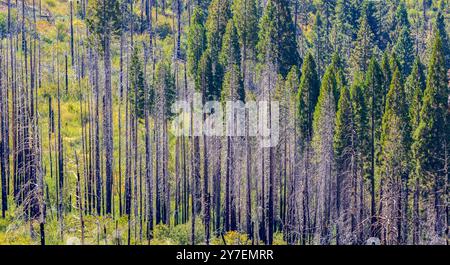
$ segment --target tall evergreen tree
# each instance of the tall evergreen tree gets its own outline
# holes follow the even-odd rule
[[[225,33],[223,37],[223,43],[221,51],[219,57],[219,61],[222,66],[226,71],[228,67],[233,65],[237,65],[240,70],[241,62],[241,56],[237,31],[232,19],[231,18],[228,22]]]
[[[251,57],[255,58],[256,47],[258,39],[258,9],[257,5],[256,0],[235,0],[232,5],[233,17],[234,22],[236,27],[239,38],[239,42],[242,48],[243,60],[249,59],[246,57]]]
[[[447,33],[445,19],[443,14],[441,10],[439,11],[438,11],[434,25],[434,30],[438,32],[441,38],[442,42],[442,47],[445,59],[445,61],[447,69],[449,69],[450,67],[450,41],[449,37]]]
[[[320,12],[324,20],[325,30],[327,36],[331,33],[332,23],[334,19],[336,5],[336,1],[334,0],[320,0],[318,4],[318,9]]]
[[[135,47],[131,58],[130,73],[131,88],[128,95],[133,110],[135,109],[139,112],[135,113],[136,118],[143,119],[147,107],[149,111],[152,107],[154,98],[154,90],[150,87],[146,87],[143,70],[142,63],[139,57],[141,56],[139,49]]]
[[[407,101],[409,105],[409,117],[411,130],[412,134],[417,128],[420,122],[420,114],[422,107],[423,94],[426,87],[423,66],[418,58],[416,58],[411,74],[408,78],[405,85],[405,92]],[[420,241],[420,211],[419,207],[420,191],[420,178],[415,169],[418,162],[415,156],[414,148],[412,148],[411,175],[409,182],[409,184],[413,191],[412,218],[413,227],[412,236],[412,243],[417,245]]]
[[[192,77],[195,77],[197,73],[198,64],[203,53],[206,48],[206,33],[204,25],[204,16],[203,12],[199,7],[195,7],[193,13],[191,24],[188,30],[187,49],[187,62],[189,73]]]
[[[320,12],[316,12],[313,26],[312,27],[313,34],[312,35],[312,39],[313,51],[317,67],[317,71],[320,78],[322,76],[325,70],[326,65],[328,65],[330,58],[329,54],[331,50],[330,43],[328,37],[329,37],[326,33],[326,24],[325,26]]]
[[[301,65],[300,57],[298,53],[294,26],[288,4],[286,0],[269,0],[266,7],[262,18],[260,24],[259,40],[257,47],[259,54],[259,61],[262,63],[272,62],[276,67],[278,72],[285,77],[288,73],[293,65]]]
[[[393,79],[393,74],[395,70],[396,69],[398,68],[401,74],[402,72],[403,65],[400,62],[396,53],[393,51],[389,59],[389,66],[392,72],[392,77]],[[386,95],[388,92],[390,87],[390,83],[387,90],[386,91]],[[392,84],[392,79],[390,80]]]
[[[336,88],[334,92],[334,94],[336,101],[336,108],[338,105],[338,101],[340,97],[340,90],[341,92],[343,86],[347,86],[347,80],[344,71],[344,67],[343,62],[340,57],[338,53],[334,53],[331,60],[331,65],[333,68],[335,73],[336,81]]]
[[[409,28],[410,26],[407,9],[404,1],[399,1],[398,5],[397,3],[392,5],[393,9],[391,14],[392,18],[390,22],[390,31],[389,33],[391,42],[395,42],[398,38],[402,29],[405,27]]]
[[[448,178],[448,169],[449,137],[450,131],[448,123],[449,118],[448,103],[448,97],[449,93],[447,75],[445,64],[445,56],[440,35],[441,34],[437,33],[434,42],[432,54],[427,73],[426,88],[424,92],[422,108],[420,114],[420,122],[414,133],[414,143],[413,148],[415,157],[417,161],[416,173],[420,180],[421,195],[423,196],[423,207],[429,207],[426,215],[429,226],[428,236],[428,240],[435,241],[443,236],[445,227],[444,220],[445,212],[443,201],[443,194],[445,194],[445,183]]]
[[[315,176],[315,184],[317,188],[317,192],[315,195],[317,204],[315,208],[316,214],[318,221],[315,237],[316,242],[322,244],[330,244],[331,240],[332,222],[332,207],[331,203],[334,198],[331,187],[335,186],[335,182],[333,178],[334,166],[334,150],[333,148],[336,112],[336,101],[334,97],[336,88],[336,80],[333,66],[329,66],[326,71],[322,80],[319,97],[314,111],[313,124],[313,139],[312,144],[314,152]]]
[[[374,39],[374,35],[370,26],[368,22],[367,16],[363,15],[361,18],[357,38],[355,42],[355,46],[350,58],[352,67],[355,72],[359,71],[364,72],[366,71],[373,53]]]
[[[420,119],[420,109],[421,111],[423,93],[425,89],[425,78],[423,66],[418,57],[417,57],[412,68],[412,71],[410,75],[407,79],[405,85],[405,92],[406,100],[410,110],[410,118],[411,126],[414,130],[418,126]]]
[[[317,74],[315,61],[312,55],[308,53],[305,59],[305,61],[302,67],[302,74],[299,87],[298,94],[298,105],[299,103],[298,112],[298,123],[300,127],[299,132],[299,136],[302,142],[306,140],[307,141],[312,139],[312,129],[313,115],[319,94],[320,88],[320,82]]]
[[[381,130],[381,124],[384,102],[383,75],[379,66],[375,58],[372,58],[369,65],[366,75],[365,84],[365,89],[366,101],[368,112],[369,128],[369,138],[370,152],[368,162],[369,162],[367,175],[369,179],[370,193],[371,230],[371,235],[375,236],[376,211],[375,200],[375,170],[377,153],[379,152],[379,145]]]
[[[389,88],[392,76],[392,72],[390,64],[390,61],[387,49],[383,54],[380,67],[381,67],[382,72],[383,76],[383,93],[384,95],[388,93]],[[384,106],[384,102],[383,100],[383,104]]]
[[[409,27],[404,26],[401,30],[399,37],[393,49],[401,66],[402,74],[403,76],[407,76],[410,74],[411,68],[414,62],[414,44],[412,39],[410,33]]]
[[[164,59],[158,63],[155,70],[156,71],[155,88],[159,90],[157,93],[160,93],[158,97],[162,101],[163,105],[161,110],[163,111],[166,118],[169,118],[173,116],[172,110],[171,109],[172,105],[176,99],[175,83],[175,79],[170,63],[167,59]]]
[[[228,69],[224,76],[224,80],[222,89],[221,94],[221,101],[224,102],[228,100],[233,101],[238,101],[236,100],[245,101],[245,91],[243,87],[243,83],[239,67],[237,64],[231,64]]]
[[[380,167],[380,172],[382,195],[380,199],[382,204],[381,215],[385,217],[381,222],[382,226],[382,239],[385,244],[393,244],[406,243],[407,235],[407,227],[403,225],[407,219],[407,204],[408,198],[407,183],[409,175],[409,157],[410,135],[408,111],[406,103],[406,99],[400,70],[397,67],[392,78],[390,89],[387,95],[385,110],[383,114],[381,140]]]
[[[367,19],[367,22],[371,30],[374,35],[374,43],[378,44],[379,46],[380,42],[380,23],[379,19],[376,15],[377,11],[376,3],[374,1],[368,0],[363,0],[362,4],[361,5],[361,12],[360,17],[364,17],[364,15]]]
[[[303,209],[301,219],[302,221],[300,225],[300,243],[305,244],[311,242],[312,232],[311,228],[310,203],[310,179],[312,175],[310,168],[310,164],[312,160],[311,144],[313,129],[313,117],[319,94],[320,88],[320,83],[316,69],[316,65],[312,54],[308,53],[302,68],[302,74],[298,91],[298,97],[297,101],[298,105],[297,113],[298,125],[298,137],[297,141],[300,149],[301,164],[304,171],[304,175],[302,180],[301,201],[301,209]]]
[[[168,166],[169,168],[168,131],[168,122],[173,115],[171,107],[176,98],[175,79],[171,69],[170,61],[163,59],[156,65],[155,72],[155,123],[155,140],[157,145],[156,158],[157,168],[160,168],[156,172],[156,222],[157,224],[161,222],[167,226],[170,222],[171,211],[170,194],[170,176]],[[135,153],[135,160],[137,160],[138,155]],[[135,161],[135,167],[138,165]],[[137,189],[135,185],[135,194]],[[137,142],[136,138],[134,141]]]
[[[355,134],[356,138],[355,141],[355,148],[356,152],[355,156],[356,160],[355,165],[356,167],[355,172],[357,180],[357,194],[354,195],[358,197],[356,205],[355,214],[357,217],[356,221],[359,223],[363,222],[367,217],[365,199],[364,195],[366,191],[365,186],[365,178],[367,175],[367,169],[370,164],[370,153],[371,149],[370,144],[369,116],[365,93],[364,82],[361,76],[357,76],[350,89],[352,104]],[[365,239],[365,229],[357,228],[353,237],[353,242],[360,243]]]
[[[355,11],[350,1],[344,0],[338,0],[336,4],[335,19],[333,26],[333,31],[332,35],[334,38],[334,49],[335,51],[345,55],[345,58],[349,58],[352,46],[352,44],[356,37],[357,29],[353,19],[353,15]]]
[[[206,22],[206,26],[207,46],[210,51],[213,60],[217,59],[221,50],[222,46],[222,38],[225,33],[227,24],[231,16],[230,4],[230,0],[212,0],[209,6],[208,11],[208,16]]]
[[[213,71],[213,64],[209,48],[203,54],[199,62],[196,80],[195,87],[197,91],[203,93],[206,101],[211,100],[216,100],[220,98],[221,88],[215,87],[215,77]]]
[[[282,102],[282,112],[281,117],[283,126],[284,140],[283,153],[284,159],[283,163],[284,187],[283,191],[284,199],[284,207],[280,207],[280,213],[282,221],[284,220],[283,230],[286,241],[290,244],[298,242],[299,236],[296,232],[300,230],[298,217],[299,213],[298,207],[299,197],[298,178],[295,170],[299,156],[298,151],[299,151],[298,144],[295,138],[296,136],[296,125],[297,120],[295,118],[297,113],[298,99],[297,95],[298,93],[300,82],[300,70],[294,65],[286,78],[285,86],[280,89],[277,94],[277,98]]]
[[[215,96],[220,97],[220,90],[222,85],[223,73],[224,70],[222,65],[219,62],[219,58],[220,52],[222,48],[222,42],[226,29],[226,27],[231,17],[230,2],[229,0],[212,0],[208,8],[208,16],[206,22],[206,33],[207,45],[208,53],[211,61],[212,81],[212,86],[214,86],[218,92]]]
[[[336,212],[337,216],[336,231],[336,244],[348,244],[352,242],[352,238],[345,235],[353,235],[356,226],[357,220],[356,204],[357,198],[356,188],[357,158],[357,147],[356,143],[357,139],[355,122],[353,108],[349,90],[347,86],[342,86],[338,103],[338,109],[336,115],[336,123],[334,139],[334,147],[336,162]]]
[[[237,202],[238,200],[235,182],[237,181],[237,175],[235,171],[238,169],[236,158],[236,147],[235,140],[231,132],[227,132],[227,150],[225,187],[225,192],[224,197],[225,197],[224,225],[225,231],[233,231],[237,229],[237,211],[239,206]],[[237,64],[233,64],[228,67],[226,74],[225,72],[221,97],[222,97],[222,102],[231,101],[238,101],[236,100],[244,101],[245,97],[245,93],[242,80],[239,66]]]

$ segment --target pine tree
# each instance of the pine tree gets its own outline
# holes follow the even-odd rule
[[[259,11],[256,0],[235,0],[232,5],[233,19],[239,38],[239,42],[242,53],[241,60],[242,58],[241,69],[245,90],[249,87],[250,78],[248,63],[250,59],[250,63],[255,62],[257,58],[257,51],[256,46],[258,42]],[[247,152],[251,151],[250,145],[248,144]]]
[[[286,0],[269,0],[260,23],[259,41],[257,47],[259,54],[258,58],[261,63],[273,63],[277,69],[278,72],[284,77],[286,76],[293,65],[299,66],[301,63],[297,48],[295,29]]]
[[[363,222],[366,218],[366,207],[364,195],[366,191],[365,186],[365,177],[367,174],[367,165],[370,165],[370,157],[369,155],[371,150],[370,143],[370,135],[367,103],[365,97],[364,82],[359,74],[351,86],[350,91],[352,103],[355,134],[356,138],[355,140],[356,158],[355,167],[356,165],[357,189],[358,197],[356,205],[357,224]],[[365,230],[356,228],[353,241],[360,244],[365,238]]]
[[[318,9],[323,17],[324,21],[325,27],[326,36],[329,36],[330,32],[331,32],[332,22],[334,19],[336,5],[336,1],[334,0],[320,0],[318,4]]]
[[[336,210],[338,221],[336,225],[336,244],[347,244],[351,243],[351,239],[347,239],[345,235],[352,235],[356,227],[357,219],[356,205],[357,197],[356,189],[357,157],[357,147],[356,143],[357,139],[353,108],[349,90],[347,86],[342,86],[338,103],[338,109],[336,115],[336,124],[334,138],[334,147],[336,162]]]
[[[403,27],[401,31],[398,39],[394,47],[394,51],[401,66],[402,74],[403,76],[407,76],[410,74],[411,68],[414,62],[414,44],[410,34],[410,31],[408,27]]]
[[[356,37],[357,29],[354,22],[353,17],[355,10],[353,10],[353,6],[350,1],[344,0],[338,0],[336,4],[335,19],[333,26],[333,31],[332,35],[334,35],[335,51],[345,55],[345,58],[349,58],[350,56],[352,44]]]
[[[131,59],[130,72],[131,88],[129,92],[129,99],[132,106],[131,108],[137,110],[136,117],[140,119],[144,118],[144,113],[147,107],[149,111],[152,109],[154,93],[154,90],[146,87],[144,79],[144,75],[141,60],[139,59],[140,55],[139,49],[135,47]]]
[[[362,16],[360,22],[357,38],[355,42],[355,47],[352,53],[350,58],[352,67],[355,72],[361,71],[362,72],[366,72],[368,65],[373,53],[374,35],[370,26],[368,22],[367,16]]]
[[[299,132],[300,142],[307,141],[312,139],[312,127],[313,115],[319,94],[320,88],[320,82],[317,75],[316,69],[316,65],[312,55],[309,52],[305,59],[305,61],[302,67],[302,74],[300,82],[300,86],[298,92],[298,105],[299,103],[298,112],[298,123],[300,127]]]
[[[245,93],[240,69],[241,61],[238,35],[235,25],[232,19],[229,19],[223,40],[222,50],[219,57],[220,63],[225,70],[224,80],[222,85],[221,98],[222,102],[239,100],[244,101],[245,97]],[[234,191],[235,171],[235,155],[234,139],[229,131],[227,138],[226,176],[225,209],[225,215],[224,222],[225,230],[227,231],[236,229],[236,196]]]
[[[383,77],[382,71],[375,58],[372,58],[369,65],[366,75],[365,84],[365,91],[368,114],[369,126],[369,139],[370,152],[368,162],[369,162],[367,176],[370,184],[370,199],[371,207],[370,205],[371,219],[371,235],[375,236],[376,210],[375,201],[375,165],[377,154],[379,151],[379,145],[381,130],[381,123],[383,112],[384,100]]]
[[[384,104],[385,92],[383,88],[384,78],[382,70],[375,57],[371,58],[367,71],[365,75],[365,83],[364,85],[367,92],[366,97],[366,101],[368,105],[369,110],[374,116],[374,128],[381,128],[381,121],[383,112]]]
[[[230,0],[213,0],[209,6],[208,11],[208,16],[206,22],[206,33],[207,45],[208,53],[210,58],[212,75],[212,86],[216,88],[217,92],[214,96],[218,99],[220,96],[220,90],[222,86],[223,72],[224,72],[223,65],[219,64],[219,59],[220,53],[222,49],[222,42],[226,29],[226,27],[231,17],[230,4]]]
[[[380,199],[383,205],[381,214],[385,217],[382,221],[382,239],[385,244],[405,244],[407,236],[407,229],[404,225],[407,219],[407,189],[406,185],[409,177],[409,157],[410,135],[408,111],[406,103],[406,99],[400,70],[397,67],[392,78],[390,89],[387,95],[385,110],[383,114],[381,140],[380,167],[381,188],[383,192]]]
[[[187,51],[187,62],[189,73],[192,77],[196,77],[198,67],[198,63],[203,53],[206,48],[206,32],[203,24],[204,22],[204,16],[203,12],[199,7],[195,7],[193,13],[191,24],[188,30]]]
[[[319,77],[322,77],[326,65],[328,65],[330,59],[329,56],[331,48],[328,37],[326,33],[326,27],[322,19],[320,12],[316,12],[315,17],[314,23],[312,28],[313,32],[312,41],[313,47],[313,51],[315,59],[317,66],[317,70]]]
[[[239,38],[239,42],[242,48],[244,60],[248,59],[247,56],[250,56],[254,58],[258,39],[258,12],[257,7],[256,0],[235,0],[232,5],[233,17],[234,22],[236,27]]]
[[[122,27],[122,18],[120,10],[120,2],[116,0],[97,0],[89,2],[91,13],[90,11],[90,16],[87,17],[87,23],[90,32],[96,34],[98,39],[102,44],[103,49],[106,42],[110,36],[107,36],[108,33],[112,36],[119,34]]]
[[[424,91],[426,86],[423,66],[418,58],[416,58],[411,74],[408,78],[405,85],[405,92],[407,101],[409,104],[409,117],[411,130],[412,134],[417,128],[420,122],[420,112],[422,108],[422,100]],[[420,178],[415,169],[418,162],[415,156],[414,148],[412,148],[411,175],[409,182],[410,186],[414,192],[413,196],[412,215],[413,230],[412,233],[412,244],[419,244],[420,240],[420,211],[419,207],[420,189]]]
[[[226,231],[236,230],[237,226],[236,215],[236,210],[238,206],[236,202],[237,201],[234,183],[236,175],[235,170],[236,166],[235,157],[235,147],[233,138],[231,132],[228,132],[227,141],[227,148],[226,179],[225,186],[226,184],[225,199],[225,210],[224,225]],[[228,67],[227,73],[225,73],[221,97],[221,102],[232,101],[245,101],[245,92],[239,67],[237,64],[233,64]]]
[[[302,74],[298,91],[298,97],[297,102],[298,106],[297,113],[297,120],[298,131],[296,140],[298,143],[300,151],[301,166],[305,173],[301,181],[302,185],[301,191],[301,206],[303,210],[301,214],[300,235],[300,243],[303,244],[310,243],[312,238],[310,208],[310,178],[313,176],[310,167],[312,159],[311,143],[313,136],[313,117],[319,94],[320,88],[320,82],[317,74],[316,67],[313,56],[308,52],[302,67]]]
[[[296,102],[298,98],[296,96],[299,92],[300,78],[301,76],[299,68],[297,66],[293,66],[287,76],[285,82],[285,88],[286,92],[284,93],[288,93],[290,95],[287,99],[291,101],[291,103]]]
[[[407,102],[409,106],[410,112],[410,117],[411,127],[415,130],[419,123],[420,119],[420,109],[421,111],[423,93],[425,89],[425,78],[423,66],[418,57],[415,60],[410,76],[407,79],[405,85],[405,94]]]
[[[380,26],[379,28],[380,23],[379,19],[376,15],[377,7],[375,6],[375,2],[370,0],[363,0],[363,2],[361,5],[361,12],[360,16],[362,17],[366,16],[368,24],[371,30],[374,35],[374,42],[378,45],[380,41],[379,37],[380,33]]]
[[[343,86],[347,86],[347,81],[345,76],[343,63],[338,53],[333,53],[331,61],[331,65],[334,69],[336,80],[336,84],[337,82],[336,88],[334,92],[334,96],[336,100],[336,108],[338,105],[338,101],[340,97],[340,92]]]
[[[159,91],[156,93],[160,93],[158,98],[163,100],[162,110],[166,118],[170,118],[173,114],[171,109],[172,105],[176,99],[175,79],[170,63],[167,59],[164,59],[158,63],[155,70],[156,72],[155,86]]]
[[[410,24],[408,19],[408,15],[405,3],[404,1],[399,1],[399,3],[392,3],[391,14],[390,13],[391,18],[389,22],[389,34],[391,42],[395,42],[398,38],[402,29],[405,27],[410,28]]]
[[[359,76],[354,81],[350,89],[351,98],[352,102],[355,127],[357,138],[357,143],[359,151],[359,158],[360,162],[367,159],[367,153],[370,152],[369,141],[369,120],[368,105],[366,100],[364,80]]]
[[[387,49],[383,54],[381,64],[380,66],[382,71],[383,77],[383,95],[387,94],[388,92],[392,76],[392,73],[389,57]],[[383,104],[384,106],[384,102],[383,100]]]
[[[376,2],[376,11],[374,15],[378,18],[379,24],[378,31],[379,29],[378,36],[379,42],[378,42],[380,50],[385,50],[388,45],[391,42],[389,33],[392,26],[393,20],[395,14],[395,10],[398,4],[399,0],[382,0]]]
[[[283,163],[284,186],[283,193],[284,197],[283,206],[279,208],[282,221],[284,223],[283,228],[284,235],[288,244],[292,244],[298,241],[299,237],[296,232],[299,228],[299,221],[297,217],[300,214],[297,208],[299,195],[298,183],[294,168],[296,166],[298,159],[298,143],[295,138],[296,134],[296,109],[298,105],[298,97],[296,96],[298,93],[300,82],[300,70],[294,65],[286,78],[285,86],[280,89],[277,94],[277,97],[282,103],[281,115],[282,119],[284,137],[283,156],[284,156]]]
[[[314,158],[316,182],[315,184],[318,188],[317,195],[317,204],[315,209],[318,220],[316,235],[316,242],[322,244],[330,244],[331,239],[332,221],[331,217],[332,201],[332,191],[331,187],[335,185],[332,174],[334,162],[334,151],[333,147],[334,137],[336,110],[336,101],[334,97],[336,88],[336,80],[333,66],[329,66],[326,71],[322,80],[319,97],[314,111],[313,124],[313,139],[312,144],[314,152]]]
[[[154,83],[155,89],[155,124],[156,160],[156,206],[156,222],[157,224],[161,222],[167,225],[170,223],[170,185],[168,167],[169,162],[168,137],[169,133],[167,124],[172,116],[171,107],[176,98],[174,75],[171,70],[170,61],[163,59],[155,66],[155,79]],[[138,155],[136,152],[135,157],[135,161],[138,160]],[[138,164],[135,162],[134,168]],[[135,193],[137,188],[135,187]],[[134,141],[137,142],[136,138]]]
[[[197,91],[202,93],[206,101],[211,100],[216,100],[220,98],[221,92],[221,88],[217,88],[215,85],[214,73],[212,68],[213,64],[209,48],[203,54],[199,62],[196,80],[195,87]]]
[[[447,69],[449,69],[450,67],[450,40],[447,33],[445,19],[443,14],[441,10],[439,11],[438,11],[434,25],[434,30],[438,32],[441,38],[442,42],[442,46],[445,59],[445,61]]]
[[[396,53],[394,50],[391,54],[389,61],[389,66],[392,72],[392,79],[393,77],[394,70],[398,68],[401,74],[402,72],[403,66],[400,62]],[[386,92],[388,92],[390,87],[390,83],[388,87],[388,88]],[[392,80],[391,78],[391,82],[392,84]]]
[[[450,130],[448,124],[449,117],[448,106],[448,100],[449,90],[447,85],[447,81],[445,62],[445,57],[441,38],[439,33],[437,33],[434,42],[432,54],[427,73],[426,88],[424,92],[422,108],[420,114],[420,122],[414,133],[414,143],[413,145],[414,155],[417,162],[416,173],[420,180],[420,186],[424,207],[429,207],[427,215],[427,222],[430,226],[427,235],[430,240],[437,240],[444,235],[444,212],[443,201],[444,187],[448,173],[448,145]]]
[[[210,51],[213,60],[217,59],[221,50],[222,46],[222,38],[225,33],[228,22],[231,16],[230,7],[230,0],[212,0],[209,6],[208,11],[208,16],[206,22],[207,47]]]
[[[237,31],[235,25],[231,19],[228,22],[225,33],[223,38],[223,42],[222,49],[219,56],[219,61],[224,69],[228,69],[228,67],[233,65],[237,65],[240,70],[241,62],[241,56]]]

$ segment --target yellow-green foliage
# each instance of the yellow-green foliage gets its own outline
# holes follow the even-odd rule
[[[163,245],[180,244],[182,245],[191,244],[191,224],[190,220],[188,223],[175,226],[168,227],[167,225],[160,224],[155,226],[154,233],[154,237],[150,244]],[[195,244],[203,244],[205,240],[204,227],[200,219],[196,219],[195,226]]]
[[[212,240],[212,244],[217,245],[224,245],[226,241],[226,245],[249,245],[253,242],[248,238],[247,234],[238,232],[239,231],[229,231],[223,237],[217,237]]]

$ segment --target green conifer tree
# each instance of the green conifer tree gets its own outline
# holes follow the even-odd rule
[[[333,31],[332,35],[334,38],[334,50],[346,56],[344,58],[349,58],[350,56],[352,44],[356,37],[357,29],[354,22],[353,17],[354,10],[352,5],[350,1],[344,0],[338,0],[336,4],[335,20],[333,24]]]
[[[238,33],[240,46],[242,47],[243,53],[243,57],[248,57],[255,58],[256,47],[258,39],[258,10],[257,5],[255,0],[235,0],[232,5],[233,17],[234,23]],[[244,60],[249,58],[243,58]]]
[[[130,75],[131,87],[129,93],[129,99],[133,110],[137,110],[136,117],[140,119],[144,118],[146,108],[151,111],[153,104],[154,90],[149,87],[146,87],[143,70],[142,63],[140,59],[141,53],[140,55],[139,48],[135,47],[131,58],[130,71]]]
[[[368,65],[373,53],[374,39],[374,35],[370,26],[368,22],[367,16],[362,16],[361,19],[356,41],[355,42],[355,47],[351,55],[350,59],[352,68],[354,72],[360,72],[358,71],[365,72],[367,69]]]
[[[223,39],[223,43],[221,52],[219,58],[220,63],[226,72],[229,66],[237,65],[240,69],[241,61],[241,56],[237,31],[232,19],[231,18],[228,22],[225,33]]]
[[[394,47],[394,51],[401,66],[402,74],[403,76],[407,76],[410,74],[411,68],[414,62],[414,44],[412,39],[410,33],[409,27],[404,26],[401,30],[399,37]]]
[[[211,64],[212,81],[211,86],[215,88],[208,92],[207,97],[214,95],[214,98],[218,99],[220,96],[220,91],[222,86],[222,82],[224,70],[223,68],[224,66],[220,64],[219,59],[220,53],[222,49],[222,43],[223,37],[225,33],[228,22],[231,17],[230,2],[229,0],[212,0],[209,6],[208,11],[208,16],[206,22],[206,32],[208,55],[210,58],[209,60]],[[214,89],[216,92],[212,93]]]
[[[445,57],[445,61],[447,69],[449,69],[450,67],[450,40],[447,33],[445,19],[443,14],[441,10],[437,13],[436,18],[434,24],[434,30],[439,32],[440,37],[442,41],[442,45],[443,51]]]
[[[278,72],[285,77],[288,73],[293,65],[301,66],[301,61],[298,53],[294,26],[288,4],[286,0],[269,0],[266,7],[262,18],[260,24],[259,40],[257,47],[259,53],[258,58],[261,63],[273,63],[276,67]]]
[[[342,86],[336,114],[336,124],[334,138],[334,145],[336,168],[336,209],[338,221],[336,225],[336,244],[348,243],[352,243],[345,239],[342,235],[353,234],[357,220],[357,213],[355,210],[357,198],[356,190],[357,156],[356,143],[357,139],[353,108],[349,90],[347,86]]]
[[[383,75],[383,95],[386,95],[388,92],[392,76],[392,72],[391,70],[389,58],[388,51],[385,51],[383,54],[381,62],[381,68]],[[383,104],[384,106],[384,102],[383,100]]]
[[[448,100],[449,91],[447,81],[447,73],[445,65],[445,57],[441,38],[439,33],[437,33],[434,42],[432,54],[427,73],[426,88],[424,92],[422,108],[420,114],[420,122],[413,135],[414,139],[413,149],[415,158],[417,162],[416,173],[420,180],[420,188],[424,203],[423,207],[428,207],[431,209],[427,218],[431,225],[427,232],[428,238],[435,236],[439,238],[443,236],[445,224],[444,223],[445,210],[443,202],[444,187],[445,183],[448,178],[448,165],[449,141],[450,129],[448,123],[449,119]]]
[[[317,11],[315,15],[314,23],[312,27],[312,38],[313,52],[317,67],[317,71],[320,78],[324,73],[326,65],[328,65],[330,60],[330,56],[331,48],[327,33],[326,32],[326,26],[323,20],[321,13]]]
[[[368,126],[369,132],[368,132],[370,151],[368,154],[368,162],[366,175],[369,180],[371,221],[371,235],[375,237],[376,210],[375,199],[375,174],[376,158],[380,148],[380,144],[381,124],[383,112],[384,100],[383,75],[379,65],[374,57],[372,58],[367,71],[365,81],[365,93],[368,115]]]
[[[313,138],[312,145],[314,152],[314,160],[316,181],[314,184],[320,187],[317,193],[318,202],[316,206],[317,216],[320,223],[317,224],[316,237],[317,243],[324,244],[329,244],[331,239],[331,210],[332,205],[328,202],[329,194],[331,191],[328,187],[335,184],[332,177],[334,158],[334,150],[333,146],[336,114],[336,101],[334,97],[336,88],[336,80],[333,66],[329,66],[326,71],[322,80],[319,96],[314,112],[313,121]]]
[[[409,177],[409,162],[410,132],[408,112],[404,90],[400,70],[396,67],[392,79],[390,89],[387,95],[385,109],[382,121],[381,146],[380,161],[380,187],[383,190],[381,199],[382,209],[381,215],[385,217],[382,221],[382,239],[385,244],[394,244],[405,243],[407,232],[403,224],[407,219],[406,213],[407,201],[407,189],[406,185]]]
[[[197,72],[198,67],[198,63],[203,53],[206,48],[206,32],[204,26],[204,16],[203,12],[199,7],[195,7],[193,12],[191,24],[188,30],[187,49],[187,62],[189,74],[193,77],[195,77]]]
[[[312,55],[309,52],[305,59],[305,61],[302,67],[302,74],[300,82],[300,86],[298,92],[298,105],[299,103],[298,111],[299,127],[300,125],[299,134],[300,138],[302,139],[301,142],[313,139],[312,138],[312,127],[313,115],[319,94],[320,88],[320,82],[317,75],[315,62]]]
[[[407,102],[409,106],[410,112],[410,120],[412,129],[415,130],[419,123],[420,119],[420,112],[422,105],[422,101],[423,93],[425,89],[425,79],[424,70],[419,58],[416,58],[410,76],[407,78],[405,86],[405,93]]]

